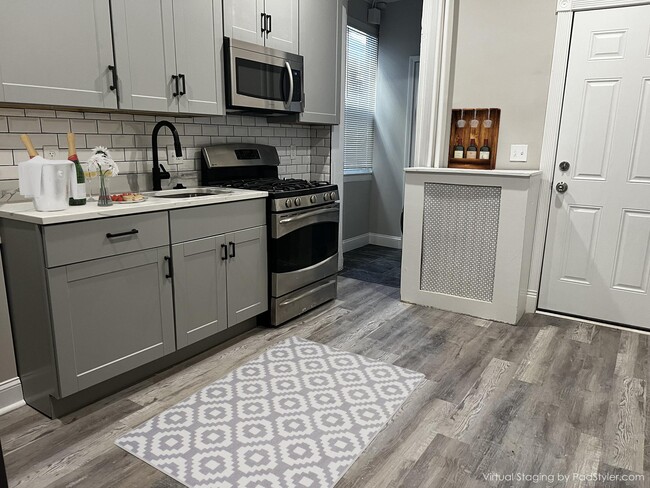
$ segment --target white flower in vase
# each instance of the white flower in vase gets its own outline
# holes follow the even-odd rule
[[[93,149],[93,154],[88,161],[88,170],[90,174],[95,173],[99,175],[100,181],[100,192],[98,202],[98,206],[109,206],[113,204],[107,187],[105,178],[108,177],[116,176],[119,172],[117,165],[111,157],[107,148],[100,146]]]

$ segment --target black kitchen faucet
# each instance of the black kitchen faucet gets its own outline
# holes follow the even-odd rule
[[[163,126],[169,128],[172,134],[174,141],[174,145],[176,157],[182,157],[182,149],[178,133],[175,127],[171,122],[163,120],[157,123],[154,128],[152,134],[153,164],[152,172],[153,182],[153,190],[158,191],[162,190],[161,184],[161,180],[166,179],[170,179],[171,175],[159,162],[158,155],[158,147],[157,140],[159,131]]]

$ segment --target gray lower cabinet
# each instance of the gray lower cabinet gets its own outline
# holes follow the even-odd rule
[[[49,283],[53,329],[56,348],[60,394],[64,397],[152,361],[175,350],[172,285],[169,275],[169,248],[165,246],[152,249],[48,269],[47,276]]]
[[[214,334],[227,328],[226,261],[227,257],[225,236],[221,235],[172,245],[172,251],[174,270],[174,286],[176,329],[176,340],[179,349]]]
[[[174,273],[174,288],[177,347],[182,348],[265,312],[268,308],[268,290],[266,244],[266,225],[172,245]]]
[[[266,226],[263,226],[227,234],[228,248],[227,293],[228,297],[228,325],[232,326],[266,311],[268,307],[268,291]]]

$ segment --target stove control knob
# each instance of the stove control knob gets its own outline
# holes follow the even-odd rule
[[[317,199],[315,195],[313,195],[310,197],[310,201],[312,204],[317,202]]]
[[[292,202],[291,199],[287,199],[285,202],[285,206],[288,208],[292,206]]]
[[[296,206],[300,206],[301,204],[301,199],[299,198],[295,198],[294,202]]]
[[[336,193],[334,192],[330,192],[329,195],[330,200],[336,200]]]
[[[323,196],[323,198],[326,202],[329,198],[329,194],[328,193],[324,193]]]

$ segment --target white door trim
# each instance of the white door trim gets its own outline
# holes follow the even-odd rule
[[[420,56],[409,56],[409,62],[407,96],[406,124],[405,137],[404,160],[404,168],[409,167],[412,163],[414,154],[412,154],[411,147],[411,141],[415,127],[413,113],[415,107],[417,107],[417,102],[414,98],[415,92],[415,85],[417,81],[415,75],[416,65],[420,63]]]

